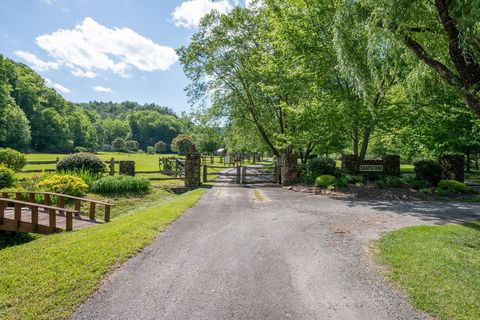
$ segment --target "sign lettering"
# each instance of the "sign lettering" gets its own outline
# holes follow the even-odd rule
[[[384,169],[383,165],[360,165],[360,171],[363,172],[383,172],[384,170]]]

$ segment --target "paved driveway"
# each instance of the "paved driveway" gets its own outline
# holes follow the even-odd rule
[[[73,318],[78,319],[266,319],[429,319],[425,315],[411,308],[403,294],[391,287],[379,274],[368,253],[368,243],[383,231],[408,225],[425,224],[439,224],[478,219],[479,206],[475,204],[444,204],[418,202],[346,201],[334,200],[324,196],[304,194],[273,187],[248,188],[226,185],[215,187],[208,191],[197,205],[177,221],[152,244],[128,262],[106,281],[97,294],[80,308]]]

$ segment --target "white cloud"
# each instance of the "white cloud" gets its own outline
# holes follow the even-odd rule
[[[110,71],[123,76],[128,76],[128,70],[133,67],[143,71],[166,71],[179,59],[173,48],[159,45],[128,28],[108,28],[87,17],[73,29],[60,29],[50,34],[41,35],[36,38],[36,43],[59,63],[73,69],[72,74],[78,77],[84,77],[93,78],[96,70]]]
[[[31,53],[26,51],[21,51],[19,50],[14,52],[15,55],[24,60],[29,64],[31,68],[37,71],[46,71],[50,69],[58,69],[60,66],[60,64],[56,62],[51,62],[45,61],[39,58],[35,55]]]
[[[50,80],[51,79],[45,78],[45,84],[50,87],[53,88],[58,91],[65,94],[68,93],[72,92],[71,91],[70,89],[58,83],[55,83]]]
[[[186,0],[188,1],[183,1],[181,5],[175,8],[174,12],[172,14],[173,22],[177,27],[194,28],[198,26],[202,17],[209,13],[213,10],[216,10],[223,14],[224,14],[234,9],[228,0],[223,0],[215,2],[208,0]]]
[[[94,86],[93,88],[96,92],[103,93],[113,93],[114,91],[112,89],[101,86]]]
[[[80,69],[76,69],[71,71],[71,73],[76,77],[94,78],[96,77],[96,73],[95,73],[91,71],[84,71]]]

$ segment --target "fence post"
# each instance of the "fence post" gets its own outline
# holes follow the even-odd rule
[[[247,167],[241,167],[242,169],[241,178],[241,182],[242,184],[246,184],[246,183]]]
[[[203,181],[204,183],[209,181],[207,181],[208,178],[207,165],[203,165]]]
[[[236,178],[236,184],[240,184],[241,182],[241,167],[239,166],[237,166],[237,170],[235,171],[237,171]]]
[[[115,173],[115,161],[113,157],[112,157],[110,161],[110,165],[109,163],[110,169],[110,174],[112,177]]]

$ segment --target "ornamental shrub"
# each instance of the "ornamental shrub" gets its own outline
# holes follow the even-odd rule
[[[325,188],[332,186],[334,186],[335,180],[336,180],[335,176],[331,175],[320,175],[322,176],[318,176],[315,180],[315,185],[316,187]]]
[[[165,153],[167,150],[167,144],[161,140],[154,144],[155,152],[158,153]]]
[[[474,190],[463,183],[455,180],[441,180],[438,185],[438,189],[444,191],[449,194],[463,194],[470,193],[474,192]]]
[[[0,149],[0,163],[4,165],[4,166],[13,170],[17,172],[24,168],[27,163],[27,161],[25,155],[13,149],[9,148],[3,148],[5,149]]]
[[[172,140],[171,145],[172,150],[176,152],[181,155],[184,155],[189,152],[193,144],[193,141],[191,137],[187,135],[183,134],[180,134]]]
[[[442,178],[442,168],[440,164],[436,161],[432,160],[421,160],[414,162],[414,170],[416,178],[421,180],[425,180],[429,182],[430,186],[437,186]]]
[[[307,163],[307,173],[313,175],[317,176],[322,175],[335,175],[336,171],[336,163],[333,159],[325,157],[319,157],[317,158],[313,158],[308,160]]]
[[[121,138],[117,137],[116,139],[112,141],[112,148],[116,151],[121,151],[125,150],[125,140]]]
[[[74,176],[68,175],[62,175],[56,174],[49,177],[39,183],[38,187],[42,190],[49,192],[59,193],[74,196],[83,196],[88,188],[88,185],[80,178]]]
[[[15,181],[15,172],[11,169],[7,167],[3,166],[0,166],[0,189],[12,187]]]
[[[93,193],[104,195],[113,195],[132,194],[143,193],[148,191],[150,187],[150,181],[145,178],[134,177],[125,175],[121,175],[117,176],[108,176],[98,180],[93,183],[90,190]]]
[[[57,171],[63,171],[61,172],[72,171],[83,171],[87,170],[94,174],[100,174],[104,172],[106,168],[106,166],[103,160],[91,153],[83,153],[79,153],[73,154],[59,161],[57,165]]]

